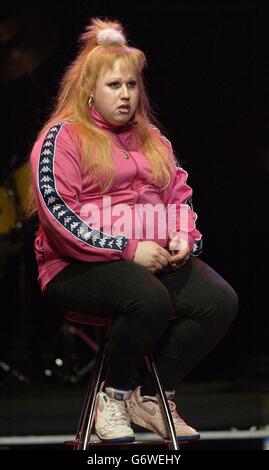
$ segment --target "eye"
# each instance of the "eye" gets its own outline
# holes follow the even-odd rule
[[[120,87],[120,83],[116,81],[114,82],[112,82],[108,84],[109,87],[114,88],[119,88]]]
[[[137,84],[137,83],[134,79],[132,82],[131,80],[128,84],[128,87],[131,88],[135,88]]]

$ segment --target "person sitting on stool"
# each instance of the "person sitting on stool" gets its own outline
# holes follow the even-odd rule
[[[88,314],[110,315],[113,320],[105,380],[97,399],[95,426],[98,437],[104,441],[133,441],[135,436],[130,422],[138,424],[166,438],[160,409],[150,377],[146,375],[141,384],[133,384],[146,353],[153,353],[163,386],[168,398],[177,436],[180,440],[198,439],[199,433],[180,418],[173,400],[176,386],[222,339],[236,315],[238,306],[237,295],[231,286],[215,271],[198,257],[202,250],[202,237],[196,226],[197,217],[192,205],[192,189],[187,183],[187,173],[176,160],[170,142],[161,132],[152,117],[142,75],[146,60],[143,51],[128,45],[123,26],[118,22],[94,18],[80,38],[81,47],[75,60],[65,72],[60,85],[57,101],[49,119],[42,128],[31,150],[32,196],[29,213],[38,212],[40,227],[34,244],[39,273],[39,282],[44,295],[53,306]]]

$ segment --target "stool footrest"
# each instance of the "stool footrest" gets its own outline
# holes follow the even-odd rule
[[[64,445],[71,446],[72,446],[74,450],[79,450],[79,448],[81,445],[81,441],[76,439],[75,439],[71,441],[64,441]]]
[[[89,446],[89,447],[110,446],[126,446],[130,445],[141,446],[146,446],[150,445],[161,446],[165,444],[166,448],[170,441],[163,439],[141,440],[138,438],[139,439],[131,442],[109,442],[95,441],[90,441]],[[74,450],[79,450],[82,443],[80,440],[74,440],[72,441],[65,441],[64,443],[65,445],[72,446]]]

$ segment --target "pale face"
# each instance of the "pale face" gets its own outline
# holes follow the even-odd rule
[[[94,99],[94,105],[97,111],[105,120],[114,125],[119,126],[126,124],[133,116],[137,108],[139,100],[139,94],[137,78],[135,71],[132,68],[122,67],[119,60],[114,63],[113,69],[109,70],[102,74],[100,76],[97,80],[95,89],[93,93]]]

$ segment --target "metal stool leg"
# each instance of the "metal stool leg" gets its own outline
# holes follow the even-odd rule
[[[170,410],[167,398],[165,393],[160,382],[159,376],[153,358],[151,354],[147,354],[145,359],[146,359],[147,366],[153,378],[156,387],[159,403],[163,412],[163,416],[167,427],[168,433],[170,439],[170,443],[169,447],[174,450],[179,450],[179,446],[176,438],[176,434],[175,429]]]
[[[76,446],[76,450],[86,450],[88,449],[91,430],[92,429],[93,421],[96,399],[97,394],[100,388],[102,376],[104,368],[108,345],[108,337],[103,347],[101,346],[96,359],[96,363],[92,372],[91,378],[87,393],[85,399],[80,419],[77,433],[76,438],[77,445]]]
[[[80,418],[77,432],[75,440],[68,443],[72,445],[74,450],[88,450],[90,443],[90,438],[93,422],[97,393],[99,392],[105,364],[111,329],[111,323],[108,325],[99,325],[102,326],[106,326],[106,339],[102,348],[100,347],[91,376],[90,383],[88,388]],[[148,369],[152,376],[154,381],[158,397],[170,440],[168,445],[170,449],[179,450],[178,443],[176,437],[175,429],[166,395],[163,390],[155,364],[152,355],[146,354],[145,358]]]

